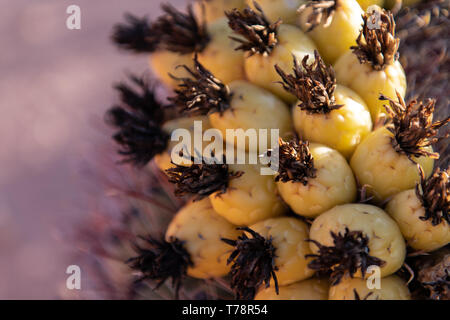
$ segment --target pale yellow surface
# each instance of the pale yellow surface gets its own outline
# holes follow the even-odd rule
[[[259,290],[254,299],[255,300],[328,300],[328,290],[329,292],[328,280],[324,279],[308,279],[288,285],[279,287],[279,295],[276,294],[275,288],[271,287],[267,288],[263,288]]]
[[[351,46],[356,45],[356,40],[362,27],[363,22],[362,17],[363,11],[356,0],[339,0],[330,25],[324,27],[325,21],[317,26],[312,30],[307,33],[308,27],[307,22],[308,18],[312,11],[312,8],[305,8],[299,16],[298,24],[316,44],[323,59],[328,63],[334,63],[340,56],[349,51]]]
[[[191,138],[191,146],[190,151],[193,156],[195,151],[202,153],[204,149],[209,143],[202,142],[201,150],[195,150],[194,131],[194,121],[201,121],[202,125],[202,131],[205,131],[211,128],[211,126],[208,117],[204,116],[199,116],[197,117],[180,118],[168,121],[163,125],[163,130],[170,135],[174,130],[179,129],[186,129],[190,132]],[[156,164],[160,170],[164,171],[174,166],[171,162],[171,152],[174,147],[180,142],[170,140],[168,147],[165,152],[160,154],[156,155],[154,159]],[[187,160],[177,164],[183,165],[184,164],[189,165],[191,162]]]
[[[420,179],[417,167],[406,155],[396,152],[391,143],[392,134],[384,126],[370,133],[356,149],[350,161],[351,167],[361,186],[366,184],[372,187],[367,189],[375,198],[375,200],[381,203],[388,198],[402,191],[414,188],[416,184]],[[421,165],[425,172],[427,177],[430,175],[434,164],[434,160],[428,157],[415,158],[415,161]]]
[[[211,202],[216,212],[235,225],[247,226],[268,218],[279,216],[285,212],[286,208],[277,194],[276,186],[272,175],[261,175],[259,165],[229,165],[229,170],[234,172],[241,171],[245,173],[240,177],[230,180],[227,192],[223,194],[219,195],[215,193],[210,196]]]
[[[278,44],[273,50],[270,55],[266,55],[256,54],[245,59],[245,69],[247,77],[249,81],[272,92],[287,102],[294,103],[296,99],[293,95],[285,91],[279,82],[282,80],[273,66],[277,64],[287,73],[291,73],[293,68],[293,55],[295,55],[300,62],[305,55],[309,55],[309,63],[314,59],[314,51],[316,48],[312,40],[303,33],[300,28],[292,25],[286,25],[284,24],[279,27],[278,34]]]
[[[404,240],[399,228],[393,219],[381,209],[372,205],[358,204],[347,204],[338,206],[324,213],[314,220],[310,232],[310,238],[326,246],[334,246],[333,239],[330,233],[331,232],[344,234],[346,226],[350,231],[361,231],[368,239],[369,254],[386,262],[380,269],[381,277],[385,277],[394,273],[401,267],[404,261],[406,253],[406,248]],[[313,252],[317,253],[318,249],[315,244],[309,243]],[[359,271],[353,276],[362,278],[362,273]],[[366,277],[371,275],[366,274]]]
[[[306,186],[299,182],[277,182],[277,186],[280,194],[283,199],[291,208],[296,213],[302,216],[311,217],[315,217],[337,205],[353,202],[356,198],[357,190],[355,179],[351,170],[347,162],[343,156],[335,150],[319,144],[310,143],[310,151],[314,158],[314,165],[317,170],[315,178],[309,179]]]
[[[366,10],[369,6],[376,5],[382,8],[385,1],[383,0],[357,0],[362,9],[362,10],[366,11]],[[407,1],[409,0],[403,0],[403,2]]]
[[[314,272],[306,266],[310,260],[305,258],[306,255],[311,253],[308,242],[304,241],[309,237],[307,224],[297,219],[289,217],[280,217],[282,218],[269,219],[250,226],[250,228],[258,233],[266,239],[272,238],[272,243],[276,250],[275,264],[278,268],[278,271],[275,271],[280,286],[282,286],[294,283],[308,278],[312,276]],[[272,279],[269,287],[274,288]]]
[[[397,276],[393,275],[385,278],[380,279],[380,289],[369,289],[365,280],[358,278],[349,278],[344,279],[337,285],[330,288],[329,295],[329,300],[355,300],[354,290],[356,290],[360,299],[373,300],[409,300],[411,299],[409,290],[404,280]],[[368,293],[372,293],[368,297]]]
[[[177,77],[186,77],[189,75],[185,69],[177,66],[185,65],[192,69],[193,67],[193,56],[190,54],[181,54],[168,51],[156,51],[150,55],[150,67],[157,78],[158,79],[169,88],[174,88],[178,85],[178,81],[175,80],[169,76],[169,73]]]
[[[369,110],[363,100],[352,90],[338,84],[335,91],[336,105],[345,105],[327,114],[315,113],[309,113],[298,106],[300,102],[296,103],[293,108],[293,114],[294,124],[296,131],[302,138],[311,142],[317,142],[328,146],[338,151],[348,159],[349,159],[356,147],[372,130],[372,122]]]
[[[235,80],[245,79],[244,62],[244,52],[235,50],[236,42],[229,38],[233,33],[229,26],[226,18],[222,18],[208,25],[208,30],[211,39],[205,49],[199,53],[198,58],[200,63],[214,75],[218,79],[227,84],[232,81]]]
[[[211,22],[224,17],[224,11],[228,11],[236,8],[240,10],[245,7],[245,0],[214,0],[210,1],[206,0],[199,0],[194,2],[194,9],[197,17],[203,17],[203,12],[202,5],[204,5],[205,11],[205,17],[207,22]]]
[[[338,83],[348,87],[356,92],[366,103],[371,113],[373,124],[381,114],[386,114],[384,106],[387,101],[380,101],[379,98],[380,93],[396,100],[396,89],[403,98],[406,92],[406,77],[403,69],[398,61],[391,65],[386,66],[384,70],[379,71],[373,70],[369,63],[361,64],[353,52],[347,52],[337,60],[334,66],[336,77]]]
[[[248,129],[255,129],[257,137],[259,134],[258,129],[268,129],[269,138],[267,136],[268,148],[270,145],[270,129],[279,129],[279,133],[281,137],[292,131],[292,124],[289,109],[285,103],[270,92],[254,85],[246,81],[235,81],[229,84],[230,89],[233,95],[232,98],[230,108],[221,115],[220,113],[212,113],[209,117],[212,126],[222,132],[224,140],[226,140],[226,129],[242,129],[245,131]],[[246,146],[248,149],[248,142]],[[259,150],[263,152],[266,150]]]
[[[176,238],[184,242],[184,247],[189,253],[194,265],[188,269],[188,275],[197,278],[205,278],[220,277],[225,275],[230,271],[230,266],[227,266],[227,259],[233,248],[221,240],[221,238],[236,239],[240,233],[236,229],[236,227],[215,213],[208,198],[198,201],[189,203],[177,213],[170,224],[166,233],[166,239],[168,240],[172,237]]]
[[[423,221],[419,218],[425,216],[425,210],[417,196],[414,189],[398,193],[388,204],[385,211],[390,214],[398,224],[402,233],[408,244],[413,248],[417,250],[429,252],[440,248],[450,243],[450,227],[447,221],[443,220],[439,225],[433,226],[430,220]]]
[[[258,0],[257,2],[262,8],[265,14],[270,22],[274,22],[279,19],[283,19],[283,23],[290,24],[294,24],[297,19],[297,9],[306,1],[302,0]],[[253,2],[255,0],[246,0],[247,4],[253,9],[255,9]]]

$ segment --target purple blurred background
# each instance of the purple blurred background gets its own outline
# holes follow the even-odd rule
[[[107,128],[103,123],[103,113],[116,99],[111,83],[124,79],[124,71],[141,72],[147,69],[147,58],[143,56],[137,57],[119,51],[110,43],[109,38],[113,24],[122,20],[123,13],[127,11],[141,15],[148,14],[151,18],[159,14],[159,1],[149,0],[75,0],[69,1],[57,0],[2,0],[2,9],[0,13],[0,37],[2,41],[0,53],[0,111],[0,299],[52,299],[65,295],[66,267],[71,264],[78,264],[72,258],[76,249],[70,231],[92,211],[91,198],[102,197],[102,190],[94,178],[83,173],[83,167],[93,161],[102,152],[112,152]],[[66,29],[66,8],[73,4],[81,7],[82,30],[70,30]],[[170,0],[176,6],[184,0]]]

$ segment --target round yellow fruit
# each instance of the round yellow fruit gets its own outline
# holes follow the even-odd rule
[[[268,19],[273,22],[274,22],[280,19],[287,24],[294,24],[297,19],[297,10],[306,0],[259,0],[256,2],[260,5]],[[254,4],[253,5],[254,0],[246,0],[247,4],[253,9],[255,9]]]
[[[394,135],[385,127],[381,127],[370,134],[358,145],[351,159],[350,164],[357,179],[361,185],[369,185],[368,192],[376,198],[374,200],[380,203],[384,201],[388,198],[402,191],[410,189],[415,187],[416,183],[420,181],[419,173],[417,169],[417,165],[410,160],[406,155],[396,151],[391,142]],[[421,165],[427,178],[431,174],[434,164],[434,159],[427,157],[420,157],[413,160]]]
[[[343,107],[333,110],[329,113],[311,113],[302,109],[295,104],[293,108],[293,112],[294,126],[299,136],[306,140],[323,144],[338,151],[348,159],[350,158],[357,146],[372,130],[372,122],[369,110],[363,100],[352,90],[338,84],[334,93],[336,105],[343,105]]]
[[[150,67],[157,78],[160,81],[165,85],[170,88],[174,88],[178,85],[178,81],[172,78],[169,74],[171,74],[176,77],[186,77],[190,74],[183,68],[178,68],[178,66],[185,65],[190,68],[193,68],[193,58],[192,54],[182,54],[175,52],[163,51],[156,51],[150,55]]]
[[[385,1],[383,0],[357,0],[362,9],[362,10],[366,11],[367,9],[368,8],[373,5],[376,5],[382,8]]]
[[[314,159],[314,167],[317,169],[315,178],[309,178],[306,186],[303,183],[290,181],[286,182],[281,181],[277,182],[278,191],[283,199],[290,207],[294,212],[302,216],[311,217],[315,217],[337,205],[352,202],[356,200],[357,190],[355,179],[351,170],[345,158],[337,151],[325,146],[311,142],[309,149]]]
[[[351,231],[358,231],[368,238],[368,243],[369,255],[376,258],[380,259],[385,262],[380,268],[380,276],[385,277],[394,273],[402,266],[406,255],[406,248],[404,240],[399,228],[393,219],[381,209],[372,205],[358,204],[348,204],[335,207],[316,218],[312,224],[310,232],[310,238],[325,246],[334,246],[333,238],[330,232],[344,234],[347,227]],[[311,249],[314,253],[318,253],[318,247],[313,243],[311,243]],[[354,274],[355,277],[362,278],[361,269]],[[366,277],[371,275],[366,272]]]
[[[328,295],[329,287],[327,279],[308,279],[288,285],[279,287],[279,294],[277,295],[273,287],[266,288],[262,288],[255,296],[254,300],[328,300]]]
[[[243,9],[245,6],[245,0],[196,0],[194,3],[194,9],[197,17],[203,18],[203,14],[205,14],[205,18],[207,22],[212,22],[219,19],[224,17],[224,12],[235,8],[239,9]],[[206,10],[203,12],[203,8]]]
[[[185,248],[190,255],[193,265],[189,267],[187,272],[189,276],[197,278],[207,278],[220,277],[225,275],[229,272],[230,268],[227,264],[227,259],[232,249],[220,239],[225,238],[235,238],[239,236],[239,233],[233,225],[220,216],[216,214],[211,205],[210,201],[207,198],[200,201],[189,203],[176,214],[169,226],[166,233],[166,240],[170,241],[171,238],[175,238],[183,242]]]
[[[450,226],[444,218],[440,224],[433,226],[431,219],[424,221],[419,218],[425,216],[425,210],[421,202],[417,196],[415,190],[407,190],[396,195],[387,205],[386,210],[397,223],[401,231],[409,246],[417,250],[429,252],[440,248],[450,243]]]

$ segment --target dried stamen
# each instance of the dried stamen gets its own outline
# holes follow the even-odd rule
[[[118,129],[112,138],[123,148],[119,150],[119,154],[125,156],[124,162],[130,162],[137,166],[144,166],[157,154],[162,153],[168,145],[169,135],[160,128],[164,118],[163,107],[157,100],[155,94],[155,86],[145,78],[139,78],[135,76],[130,76],[131,81],[138,87],[140,91],[136,91],[124,83],[118,84],[115,88],[119,92],[121,101],[121,106],[113,106],[107,113],[107,122]]]
[[[395,22],[392,13],[383,9],[379,11],[373,11],[370,13],[365,13],[363,16],[363,27],[356,41],[358,46],[352,46],[351,48],[353,52],[358,58],[361,64],[370,63],[374,70],[383,70],[386,66],[394,63],[398,58],[398,49],[400,40],[395,37]]]
[[[276,250],[272,243],[272,239],[267,239],[248,227],[237,228],[250,234],[252,238],[249,238],[245,233],[239,236],[237,240],[225,239],[221,240],[235,248],[231,254],[227,261],[228,264],[232,263],[231,273],[232,277],[231,283],[231,287],[235,292],[237,300],[252,300],[260,286],[264,283],[267,289],[270,285],[270,281],[273,277],[276,292],[278,295],[279,291],[277,278],[275,273],[278,269],[275,264]]]
[[[212,194],[217,192],[217,197],[227,191],[230,180],[242,176],[243,172],[230,172],[227,164],[206,163],[203,158],[201,164],[192,163],[190,166],[175,165],[175,167],[167,169],[166,172],[169,178],[169,182],[175,184],[175,196],[196,195],[195,200],[199,200]],[[194,156],[190,159],[194,162]]]
[[[237,34],[243,36],[245,40],[235,37],[230,37],[241,45],[235,49],[238,50],[249,51],[250,56],[257,53],[266,55],[270,54],[277,44],[277,30],[282,21],[280,20],[274,23],[270,23],[259,4],[255,2],[253,2],[257,12],[248,7],[243,10],[242,12],[237,9],[225,13],[229,21],[230,28]]]
[[[193,70],[186,66],[182,66],[190,75],[192,77],[180,78],[173,76],[171,77],[179,81],[178,87],[175,91],[176,95],[168,99],[176,106],[181,107],[182,111],[191,115],[204,115],[216,112],[222,113],[230,108],[230,102],[232,95],[229,88],[218,79],[198,61],[197,55],[194,59],[194,70]]]
[[[175,289],[176,299],[178,299],[179,293],[183,278],[186,276],[188,267],[193,266],[193,263],[188,252],[184,247],[183,242],[177,239],[170,239],[169,241],[161,240],[157,240],[151,237],[142,238],[146,243],[146,248],[141,247],[136,244],[134,245],[138,256],[131,258],[127,261],[131,268],[140,271],[143,275],[136,281],[151,280],[156,280],[157,284],[155,290],[159,288],[167,279],[172,278],[172,284]]]
[[[327,67],[317,51],[314,51],[315,59],[312,63],[308,65],[309,54],[305,56],[302,61],[302,67],[294,55],[294,74],[287,74],[276,64],[275,69],[282,79],[282,84],[285,90],[296,96],[300,101],[299,107],[309,113],[320,113],[325,114],[342,107],[344,105],[336,105],[335,102],[334,92],[336,87],[336,80],[333,68],[330,66]]]
[[[351,231],[346,227],[345,234],[330,232],[333,239],[334,246],[325,246],[314,240],[308,240],[316,245],[319,249],[318,254],[310,254],[305,256],[315,258],[307,265],[312,269],[324,273],[329,273],[332,285],[337,285],[346,274],[352,277],[359,269],[364,277],[369,266],[382,266],[386,263],[378,258],[369,255],[370,250],[368,246],[369,239],[360,231]]]
[[[446,170],[441,170],[438,168],[434,171],[433,175],[427,179],[425,178],[425,174],[422,168],[418,166],[421,179],[421,183],[416,185],[416,194],[425,210],[425,215],[419,218],[424,221],[430,220],[434,226],[438,225],[445,220],[450,224],[449,212],[450,210],[450,181],[449,177],[450,171],[450,167]]]
[[[294,139],[288,142],[283,141],[280,137],[279,144],[279,173],[275,179],[277,181],[287,182],[291,181],[303,183],[305,186],[308,182],[308,179],[316,177],[316,170],[314,167],[314,160],[309,148],[309,142],[305,142]]]
[[[354,297],[356,298],[353,300],[368,300],[369,297],[373,295],[373,292],[370,292],[361,299],[360,295],[359,294],[356,289],[353,289]]]
[[[434,300],[450,300],[450,249],[448,246],[438,251],[428,258],[426,256],[425,262],[420,265],[420,270],[418,273],[419,282],[429,291],[430,298]]]
[[[427,104],[413,100],[407,105],[399,93],[397,92],[398,102],[381,94],[379,99],[389,101],[389,106],[384,106],[392,122],[387,125],[388,130],[393,133],[392,144],[395,150],[400,153],[406,154],[411,161],[415,157],[427,156],[435,159],[439,159],[439,154],[426,150],[426,148],[449,136],[447,134],[443,136],[437,137],[438,130],[450,121],[450,117],[433,123],[433,115],[435,107],[435,100],[429,100]]]
[[[338,4],[338,0],[311,0],[304,4],[299,7],[298,12],[301,15],[307,11],[312,10],[311,11],[307,18],[306,25],[309,29],[306,31],[311,31],[316,27],[321,24],[325,27],[328,27],[331,23]]]

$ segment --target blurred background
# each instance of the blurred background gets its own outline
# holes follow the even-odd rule
[[[122,21],[123,13],[127,11],[140,15],[155,16],[159,14],[159,1],[147,0],[73,0],[69,1],[61,0],[3,0],[0,12],[0,38],[2,42],[0,53],[0,146],[0,299],[49,299],[58,298],[65,295],[66,267],[73,264],[80,265],[82,272],[82,289],[85,285],[82,262],[74,258],[78,249],[73,239],[73,230],[97,205],[95,200],[105,196],[97,177],[89,171],[101,158],[114,152],[109,131],[103,120],[104,111],[113,104],[116,98],[111,84],[125,78],[125,72],[142,72],[147,69],[147,58],[134,56],[117,50],[109,40],[112,27],[116,22]],[[74,4],[81,7],[81,30],[70,30],[66,29],[67,7]],[[174,5],[183,4],[184,0],[169,0]]]

